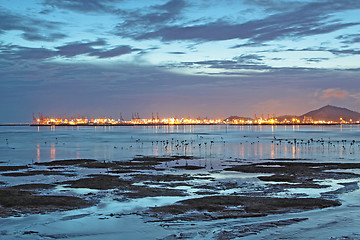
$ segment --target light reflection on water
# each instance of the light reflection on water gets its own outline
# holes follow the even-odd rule
[[[36,147],[37,155],[37,162],[39,163],[41,158],[40,155],[40,144],[37,144],[37,149]]]
[[[55,144],[51,144],[50,153],[50,161],[52,161],[56,160],[56,149]]]
[[[360,150],[360,130],[359,125],[333,126],[191,126],[171,126],[152,126],[116,127],[112,126],[80,127],[0,127],[0,161],[22,164],[34,161],[41,162],[59,159],[89,158],[103,160],[123,160],[130,159],[137,155],[151,155],[155,156],[172,155],[191,155],[212,160],[233,158],[253,160],[283,158],[300,158],[323,161],[352,161]],[[315,140],[309,144],[304,144],[311,139]],[[295,139],[298,144],[293,144]],[[355,143],[351,144],[354,139]]]

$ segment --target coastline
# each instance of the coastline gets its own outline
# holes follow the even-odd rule
[[[5,126],[24,126],[47,127],[51,127],[55,126],[56,127],[79,126],[339,126],[343,125],[347,126],[356,125],[360,125],[360,123],[305,123],[277,123],[271,124],[267,123],[257,124],[258,123],[250,124],[224,124],[226,123],[219,124],[215,123],[203,124],[162,124],[164,123],[158,124],[47,124],[49,125],[43,124],[35,124],[25,123],[22,123],[18,124],[0,124],[0,127]]]

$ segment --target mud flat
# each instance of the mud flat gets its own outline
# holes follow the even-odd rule
[[[27,169],[29,167],[27,166],[0,166],[0,172],[11,171],[15,171],[23,169]]]
[[[72,176],[76,176],[75,174],[67,173],[59,171],[43,170],[31,170],[33,171],[17,172],[12,172],[2,173],[1,175],[5,176],[16,177],[34,176],[39,175],[61,175],[70,177]]]
[[[248,173],[260,173],[273,174],[270,176],[259,176],[258,179],[267,182],[274,182],[293,183],[291,184],[280,184],[280,186],[291,188],[297,187],[306,188],[323,188],[330,187],[327,185],[319,185],[320,182],[325,179],[332,179],[337,180],[359,178],[360,174],[350,173],[345,171],[341,173],[341,170],[345,170],[360,169],[360,163],[318,163],[300,162],[274,161],[272,162],[255,163],[247,165],[238,165],[223,169],[226,171],[232,171]],[[338,170],[340,171],[333,172],[330,170]]]
[[[27,191],[19,190],[12,188],[6,189],[0,189],[0,217],[16,216],[20,216],[22,214],[34,214],[50,212],[55,211],[65,210],[69,210],[91,206],[91,202],[78,197],[70,196],[41,195],[35,192],[31,191]],[[27,188],[27,186],[22,186],[22,188]]]
[[[308,218],[291,218],[293,219],[288,219],[276,221],[271,221],[260,223],[250,224],[246,224],[238,226],[234,226],[231,228],[225,229],[215,232],[215,239],[231,239],[245,237],[251,235],[255,235],[260,232],[268,229],[275,228],[283,226],[285,226],[308,220]]]
[[[155,203],[125,213],[129,215],[140,216],[149,222],[175,228],[180,222],[188,227],[193,224],[205,222],[231,221],[235,219],[262,219],[269,216],[281,216],[276,220],[263,220],[250,224],[229,224],[213,232],[212,239],[230,239],[257,234],[267,229],[291,225],[308,221],[307,217],[281,217],[285,214],[304,212],[310,210],[341,207],[341,194],[358,191],[359,174],[347,171],[360,168],[360,163],[315,163],[279,160],[243,165],[229,165],[215,171],[210,171],[194,164],[192,156],[146,157],[141,156],[127,161],[100,161],[89,159],[60,160],[23,166],[0,166],[0,218],[15,217],[86,208],[103,204],[105,200],[113,203],[124,204],[144,199],[173,197],[172,202],[159,204]],[[82,213],[78,216],[106,219],[120,218],[125,215],[115,209],[110,214],[92,213]],[[301,195],[290,195],[287,190],[298,188],[321,191],[318,197],[308,197],[305,193]],[[182,235],[170,235],[164,239],[193,238],[201,236],[198,230],[184,231]],[[37,229],[30,229],[26,234],[42,236]],[[331,181],[341,181],[336,189],[331,185]],[[229,172],[232,177],[224,178]],[[289,194],[286,197],[278,194]],[[244,178],[248,174],[252,177]]]
[[[103,190],[115,189],[114,193],[119,196],[123,197],[124,199],[129,198],[154,197],[157,196],[187,196],[187,192],[175,189],[162,188],[148,187],[144,185],[134,185],[134,180],[125,180],[121,179],[117,176],[107,175],[96,175],[89,178],[84,178],[72,181],[61,182],[61,184],[64,184],[71,188],[85,188]]]
[[[139,185],[137,183],[145,181],[152,182],[162,185],[171,182],[176,187],[178,182],[183,182],[191,180],[196,178],[186,174],[180,175],[170,174],[160,175],[145,173],[144,172],[138,173],[139,170],[154,170],[156,166],[168,161],[174,161],[184,157],[177,156],[173,157],[160,158],[148,157],[135,158],[129,161],[119,161],[109,162],[86,159],[60,160],[51,162],[39,163],[23,166],[0,166],[0,173],[3,177],[7,177],[8,182],[17,177],[21,177],[25,183],[28,177],[43,175],[47,182],[14,185],[10,185],[6,182],[0,181],[0,217],[19,216],[24,215],[76,209],[88,207],[97,203],[102,196],[94,194],[79,194],[70,196],[62,195],[56,195],[51,191],[57,186],[63,186],[68,189],[82,188],[109,191],[117,201],[122,201],[128,199],[161,196],[188,196],[187,192],[183,190],[166,187],[150,187],[145,184]],[[97,169],[107,174],[88,174],[84,176],[80,176],[77,174],[85,169]],[[68,180],[62,181],[56,181],[52,180],[51,176],[60,176]]]
[[[317,198],[285,198],[263,197],[229,196],[214,196],[189,199],[177,202],[176,204],[159,207],[151,208],[147,214],[152,217],[155,217],[162,221],[176,221],[215,220],[227,218],[235,218],[240,217],[244,218],[249,217],[256,217],[265,216],[269,214],[277,214],[289,212],[293,212],[321,208],[340,206],[341,202]]]

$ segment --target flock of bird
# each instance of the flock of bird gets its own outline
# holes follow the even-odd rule
[[[223,137],[217,138],[208,139],[198,135],[196,139],[185,140],[181,140],[173,138],[164,140],[151,141],[151,146],[157,148],[159,147],[166,152],[175,153],[179,153],[179,151],[186,154],[192,150],[197,150],[200,154],[202,150],[206,151],[207,148],[211,156],[212,148],[218,147],[220,143],[222,147],[226,147],[226,144],[233,145],[237,143],[241,145],[247,145],[245,144],[253,145],[259,143],[266,143],[268,139],[260,139],[257,136],[256,138],[247,136],[239,137],[239,139],[233,139],[225,141]],[[344,139],[332,139],[328,138],[326,141],[324,138],[317,139],[311,138],[307,139],[285,138],[279,138],[275,136],[270,140],[272,144],[279,147],[283,146],[306,147],[331,147],[333,148],[340,147],[343,151],[347,149],[354,150],[356,146],[360,148],[360,141]],[[134,141],[142,146],[150,141],[146,140],[137,139]],[[132,144],[130,147],[133,148]]]
[[[218,148],[220,143],[222,148],[226,148],[226,144],[228,143],[232,145],[237,144],[243,145],[248,144],[253,145],[257,143],[266,143],[270,140],[273,145],[280,147],[286,145],[310,147],[314,146],[326,148],[326,147],[334,149],[338,147],[344,151],[348,149],[354,151],[356,146],[360,148],[360,140],[350,139],[326,139],[322,138],[318,139],[311,138],[307,139],[285,138],[281,138],[275,137],[262,139],[258,137],[244,136],[237,138],[239,139],[232,138],[225,141],[223,137],[213,137],[215,138],[204,137],[197,134],[195,139],[179,139],[173,138],[162,140],[143,140],[139,138],[134,139],[132,136],[130,142],[131,145],[125,147],[123,146],[119,149],[133,149],[142,147],[146,144],[151,143],[151,146],[147,145],[147,147],[156,148],[161,150],[166,153],[175,155],[181,153],[184,155],[197,153],[201,154],[202,151],[207,151],[207,154],[212,154],[212,150],[216,147]],[[9,149],[15,150],[15,147],[11,146],[7,137],[4,142]],[[53,144],[59,144],[59,140],[56,136],[55,141],[44,141],[44,145],[50,142]],[[118,146],[114,145],[114,149],[120,148]]]

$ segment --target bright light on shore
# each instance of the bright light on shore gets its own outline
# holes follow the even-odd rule
[[[351,119],[350,121],[346,121],[340,118],[338,122],[333,121],[317,120],[315,121],[310,118],[306,117],[303,119],[294,118],[290,119],[284,119],[281,121],[275,118],[271,118],[267,119],[266,118],[248,119],[247,120],[241,119],[226,120],[218,119],[203,119],[181,118],[176,118],[172,117],[168,118],[134,118],[128,121],[121,119],[116,120],[116,119],[106,117],[100,118],[95,118],[89,119],[85,117],[71,118],[59,118],[43,117],[42,114],[37,118],[33,117],[33,124],[36,125],[187,125],[185,124],[192,125],[200,124],[198,125],[211,124],[220,124],[243,125],[264,125],[287,124],[350,124],[359,123],[359,121],[354,121]]]

